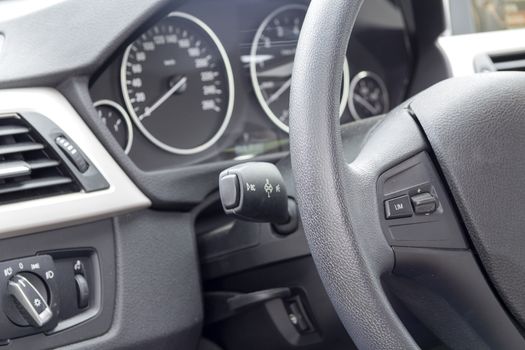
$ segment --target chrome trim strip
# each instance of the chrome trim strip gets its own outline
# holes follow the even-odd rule
[[[121,116],[124,119],[128,137],[124,150],[125,154],[129,154],[133,143],[133,129],[130,117],[125,109],[120,105],[114,101],[107,99],[97,100],[93,105],[94,107],[105,106],[103,105],[109,106],[115,109]]]
[[[283,12],[294,9],[303,10],[306,14],[308,7],[302,4],[289,4],[280,7],[268,14],[263,20],[259,26],[252,41],[248,59],[251,81],[253,89],[261,107],[269,119],[278,127],[285,132],[289,134],[289,126],[287,125],[276,116],[266,101],[261,89],[257,72],[257,65],[258,61],[257,56],[257,50],[262,36],[270,21]],[[342,117],[345,110],[349,98],[350,86],[350,71],[347,58],[345,57],[343,68],[343,78],[342,89],[343,87],[339,112],[339,117]]]
[[[11,162],[7,162],[0,165],[0,179],[11,178],[11,177],[22,176],[31,174],[32,169],[29,164],[24,161],[13,161]]]

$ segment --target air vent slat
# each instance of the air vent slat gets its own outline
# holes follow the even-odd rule
[[[4,155],[16,153],[21,153],[31,151],[40,150],[44,149],[44,145],[43,145],[39,143],[23,142],[25,143],[18,143],[6,145],[1,145],[0,148],[0,155]]]
[[[29,161],[28,164],[31,169],[32,170],[36,170],[41,169],[54,167],[59,166],[60,162],[55,160],[49,159],[41,159],[39,160]]]
[[[27,133],[29,132],[29,128],[22,126],[12,125],[8,125],[10,126],[0,126],[0,137],[4,136],[22,134]]]
[[[28,176],[31,172],[31,166],[27,163],[23,161],[12,161],[0,163],[0,179],[4,179],[9,178],[20,176]]]
[[[0,205],[8,203],[76,192],[80,190],[79,185],[70,170],[52,145],[20,115],[12,115],[0,114]]]
[[[30,175],[33,170],[37,170],[56,167],[61,163],[51,159],[38,159],[40,160],[27,161],[29,162],[21,161],[9,161],[0,163],[0,179],[4,179],[22,176],[26,176]]]
[[[49,177],[40,179],[32,180],[21,181],[16,183],[0,185],[0,195],[16,192],[22,191],[33,190],[42,188],[55,186],[68,184],[72,182],[71,178],[65,177],[55,176],[57,177]]]

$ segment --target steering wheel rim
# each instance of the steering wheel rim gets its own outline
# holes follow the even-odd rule
[[[340,129],[337,116],[337,111],[343,63],[352,29],[363,1],[359,0],[313,0],[304,21],[295,59],[291,92],[290,136],[292,165],[298,189],[298,198],[303,222],[313,257],[327,291],[345,327],[359,348],[396,348],[409,349],[418,347],[390,305],[382,288],[379,276],[391,270],[394,263],[393,253],[384,238],[377,235],[367,243],[353,234],[347,191],[353,186],[348,183],[348,167],[343,155]]]

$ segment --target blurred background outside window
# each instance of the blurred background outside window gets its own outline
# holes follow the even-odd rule
[[[472,0],[473,17],[474,23],[478,32],[502,30],[525,27],[525,0]]]

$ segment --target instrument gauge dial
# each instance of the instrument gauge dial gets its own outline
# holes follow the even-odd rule
[[[353,118],[357,120],[383,114],[389,111],[389,101],[388,92],[385,84],[381,78],[375,73],[368,71],[362,71],[353,78],[350,87],[350,96],[348,102],[349,108]]]
[[[133,141],[133,129],[129,115],[123,107],[117,103],[111,100],[104,99],[95,102],[94,105],[98,116],[108,129],[125,152],[126,154],[130,151]]]
[[[234,99],[234,85],[231,65],[225,49],[217,36],[207,24],[192,15],[180,12],[173,12],[143,33],[126,48],[121,67],[121,87],[126,105],[133,120],[143,135],[154,144],[167,152],[183,155],[195,154],[206,150],[216,143],[224,133],[232,115]]]
[[[289,105],[291,78],[295,53],[300,32],[307,9],[306,5],[292,4],[283,6],[272,12],[264,19],[256,32],[250,51],[250,74],[255,94],[262,108],[269,118],[283,131],[289,132]],[[341,117],[346,107],[349,90],[349,67],[346,59],[344,60],[340,112]]]

